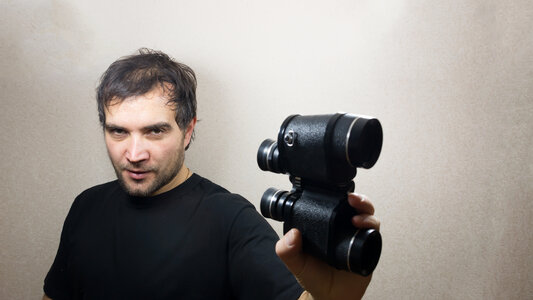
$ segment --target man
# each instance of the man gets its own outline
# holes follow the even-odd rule
[[[99,117],[103,127],[107,150],[118,179],[86,190],[76,198],[65,221],[57,255],[45,281],[43,299],[296,299],[346,299],[361,298],[371,279],[335,269],[301,252],[302,239],[299,232],[293,228],[279,242],[276,234],[248,201],[193,173],[184,163],[184,154],[191,141],[196,121],[195,74],[190,68],[171,59],[163,53],[141,48],[139,54],[123,58],[113,63],[103,75],[97,91]],[[363,228],[379,228],[379,221],[374,217],[372,204],[361,195],[349,195],[349,203],[362,213],[353,219],[353,225]]]

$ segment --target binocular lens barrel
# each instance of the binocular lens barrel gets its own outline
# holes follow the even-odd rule
[[[268,138],[262,142],[257,153],[257,163],[262,170],[277,173],[288,173],[294,176],[305,178],[320,182],[344,183],[351,180],[356,174],[356,168],[371,168],[377,161],[381,152],[383,136],[380,122],[376,118],[359,116],[348,114],[333,114],[329,115],[313,115],[309,116],[293,115],[286,118],[280,129],[277,141]]]
[[[356,117],[352,115],[345,115],[344,118],[349,120],[339,120],[339,125],[347,121],[352,120],[346,134],[346,152],[347,162],[354,167],[362,167],[368,169],[372,167],[377,161],[381,152],[383,137],[382,128],[380,122],[374,118]]]
[[[335,267],[366,276],[372,273],[377,265],[381,254],[382,241],[380,233],[373,229],[363,229],[351,228],[347,231],[340,231],[334,233],[333,251],[327,259],[330,260]],[[291,219],[292,210],[297,197],[287,191],[280,190],[273,188],[269,188],[264,193],[261,199],[260,206],[261,213],[265,217],[284,222]],[[319,254],[321,257],[324,253]]]
[[[382,242],[381,236],[378,231],[371,229],[356,229],[356,232],[352,235],[344,235],[340,243],[337,244],[335,258],[337,267],[365,276],[369,275],[373,272],[377,265],[381,254]]]

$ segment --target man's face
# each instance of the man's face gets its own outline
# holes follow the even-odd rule
[[[196,120],[192,121],[186,129],[182,131],[178,126],[175,120],[175,113],[160,89],[155,89],[145,95],[126,98],[122,101],[112,101],[105,111],[106,118],[105,125],[105,140],[108,153],[120,183],[129,194],[135,196],[147,196],[156,195],[168,191],[181,183],[186,179],[188,171],[183,167],[185,146],[189,143]]]

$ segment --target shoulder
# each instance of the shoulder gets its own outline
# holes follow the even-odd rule
[[[200,179],[197,185],[197,189],[203,194],[202,197],[206,204],[213,206],[222,210],[231,210],[249,208],[255,209],[252,203],[243,197],[241,195],[229,192],[228,190],[213,182],[205,178],[198,176]]]
[[[70,208],[64,223],[64,229],[65,233],[69,233],[83,219],[99,216],[97,212],[99,207],[102,208],[102,203],[115,193],[120,192],[121,189],[117,180],[98,185],[85,190],[78,195],[74,200]]]
[[[202,211],[208,213],[213,224],[220,222],[224,223],[229,228],[241,227],[243,223],[253,225],[263,226],[267,225],[267,223],[258,212],[253,204],[241,195],[233,193],[207,179],[200,177],[201,179],[196,186],[198,189],[202,191],[201,202]]]
[[[106,199],[108,199],[114,195],[119,195],[116,193],[123,193],[117,179],[109,182],[94,186],[83,191],[77,196],[72,204],[71,211],[77,211],[75,210],[85,209],[89,206],[93,206],[103,202]]]
[[[112,181],[94,186],[85,190],[79,194],[78,198],[83,198],[98,195],[104,195],[110,193],[116,192],[120,187],[118,180],[114,180]]]

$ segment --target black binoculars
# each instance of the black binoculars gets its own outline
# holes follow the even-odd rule
[[[284,232],[296,227],[302,234],[304,251],[321,259],[334,267],[367,276],[372,273],[378,263],[381,252],[382,242],[380,233],[373,229],[357,229],[351,223],[351,218],[358,212],[347,203],[348,193],[353,192],[355,187],[353,179],[356,175],[357,168],[371,168],[378,160],[381,150],[383,138],[381,123],[376,118],[341,113],[324,115],[292,115],[286,118],[279,131],[277,141],[269,139],[262,142],[257,152],[257,163],[262,170],[277,173],[288,174],[293,187],[291,191],[286,191],[270,188],[263,194],[260,205],[262,216],[284,222]]]

